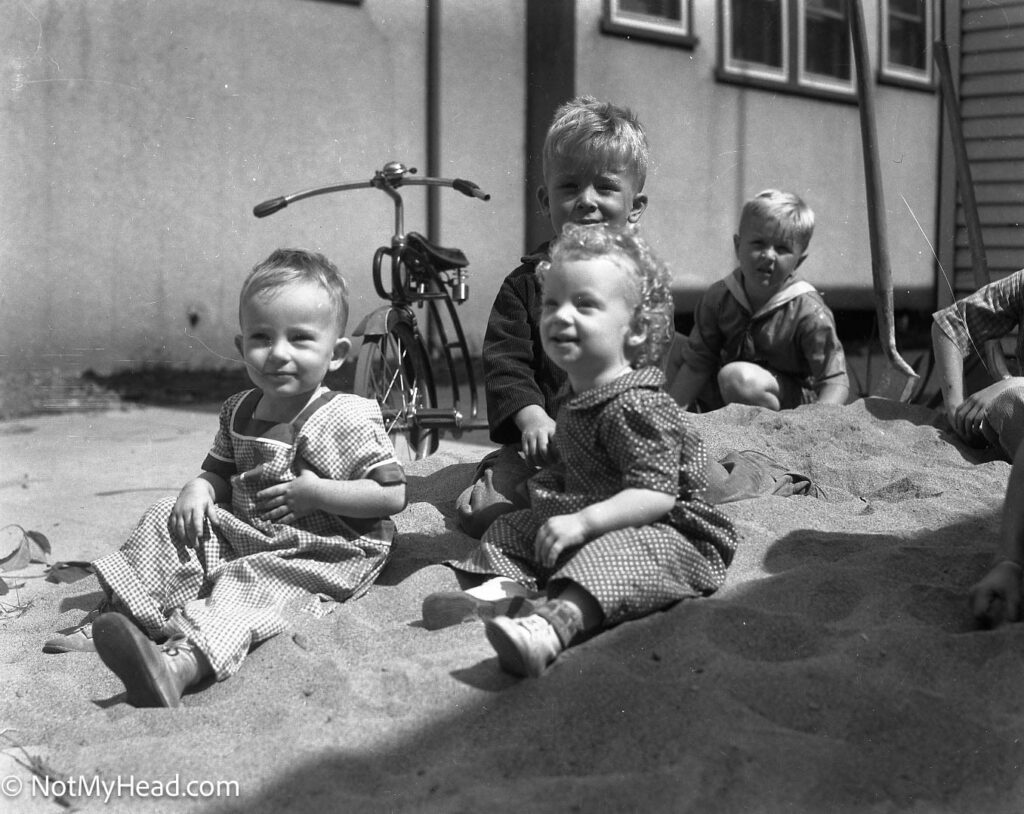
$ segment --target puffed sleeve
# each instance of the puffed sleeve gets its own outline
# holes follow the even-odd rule
[[[233,446],[231,442],[231,425],[237,407],[248,393],[244,392],[230,397],[222,404],[219,415],[219,425],[212,446],[201,467],[203,471],[218,475],[228,482],[237,472]]]
[[[648,489],[678,496],[680,485],[680,462],[687,439],[689,422],[681,408],[666,393],[645,389],[637,389],[624,394],[603,411],[598,429],[598,439],[618,466],[622,479],[622,488]]]
[[[307,422],[298,440],[298,456],[322,477],[337,480],[350,480],[369,478],[385,485],[406,482],[405,472],[395,457],[393,446],[384,426],[379,406],[375,401],[348,394],[339,394]]]

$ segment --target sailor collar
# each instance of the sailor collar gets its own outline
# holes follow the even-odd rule
[[[814,286],[804,280],[797,280],[785,286],[777,292],[759,309],[755,312],[750,303],[742,284],[742,271],[737,267],[724,281],[726,287],[746,310],[751,313],[752,319],[760,317],[782,306],[798,297],[815,291]]]

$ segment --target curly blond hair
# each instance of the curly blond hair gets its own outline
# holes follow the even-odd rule
[[[629,363],[635,368],[658,364],[674,334],[674,306],[670,286],[671,274],[666,264],[657,257],[647,242],[640,236],[636,227],[628,224],[624,226],[566,224],[559,239],[551,246],[551,261],[539,263],[538,270],[543,285],[544,276],[551,267],[569,261],[608,257],[627,273],[633,294],[631,305],[634,309],[631,327],[636,333],[646,333],[646,339],[635,351]]]

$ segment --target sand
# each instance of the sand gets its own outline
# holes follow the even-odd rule
[[[25,785],[20,797],[0,799],[0,811],[61,811],[17,759],[37,757],[55,778],[79,782],[68,802],[84,811],[304,811],[1007,812],[1023,810],[1024,625],[977,631],[967,610],[966,591],[992,560],[1009,466],[991,453],[957,444],[934,411],[871,398],[841,408],[811,407],[780,414],[738,406],[694,417],[715,457],[735,449],[758,449],[819,483],[827,498],[767,496],[727,505],[743,536],[723,590],[614,628],[569,651],[538,681],[503,675],[477,621],[433,633],[422,628],[419,605],[427,593],[455,586],[454,575],[438,562],[465,552],[472,543],[453,529],[453,499],[470,478],[481,448],[454,446],[409,467],[410,506],[397,519],[400,533],[393,560],[371,592],[320,620],[295,615],[292,630],[255,649],[234,678],[188,695],[178,710],[137,710],[125,704],[120,682],[91,654],[44,655],[40,644],[53,630],[76,622],[98,597],[94,577],[64,587],[30,579],[21,595],[29,610],[0,620],[0,790],[6,776]],[[55,559],[90,559],[118,546],[145,506],[189,477],[213,435],[214,415],[151,409],[31,419],[1,425],[0,519],[44,532],[52,540]],[[142,782],[173,784],[182,792],[187,782],[232,783],[237,796],[173,799],[144,796]],[[108,803],[96,786],[82,795],[82,784],[121,782]]]

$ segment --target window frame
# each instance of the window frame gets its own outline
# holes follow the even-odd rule
[[[879,0],[879,59],[878,82],[916,89],[933,91],[936,87],[936,78],[934,60],[934,42],[936,38],[937,13],[935,0],[924,0],[925,22],[924,43],[926,51],[925,60],[925,67],[923,71],[904,66],[896,65],[891,62],[889,44],[889,27],[891,16],[891,0]]]
[[[695,48],[699,43],[699,38],[693,34],[693,0],[680,0],[680,11],[682,19],[676,23],[666,18],[658,18],[654,15],[638,15],[623,11],[619,0],[604,0],[601,22],[601,31],[606,34],[670,44],[690,49]]]
[[[734,59],[732,41],[732,0],[718,0],[720,41],[716,76],[720,81],[849,103],[857,104],[856,72],[853,64],[853,45],[850,41],[851,70],[849,80],[833,78],[806,71],[806,0],[779,0],[782,13],[782,67],[774,70],[771,66]]]

